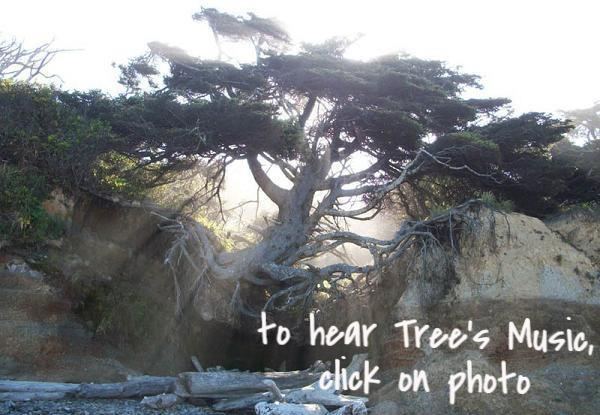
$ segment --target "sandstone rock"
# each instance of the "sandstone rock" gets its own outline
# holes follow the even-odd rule
[[[238,336],[246,336],[247,330],[239,325],[231,306],[234,283],[201,277],[196,284],[198,273],[193,270],[177,273],[178,294],[172,270],[164,264],[166,253],[173,243],[173,234],[160,229],[165,220],[144,206],[112,200],[85,193],[75,202],[71,229],[66,239],[65,248],[53,251],[50,262],[59,269],[75,292],[90,291],[86,300],[98,309],[105,311],[105,315],[87,317],[105,338],[118,344],[126,354],[126,363],[141,371],[159,375],[172,374],[191,369],[189,357],[196,354],[203,365],[229,364],[243,369],[256,368],[256,363],[246,363],[257,358],[258,354],[250,352],[249,347],[261,347],[260,342],[253,339],[237,340]],[[182,308],[183,316],[177,313]],[[105,331],[103,321],[107,322]]]
[[[0,375],[15,379],[30,379],[54,381],[113,381],[121,379],[132,372],[115,359],[118,355],[112,348],[94,340],[90,331],[71,311],[72,305],[64,296],[62,292],[49,285],[41,273],[32,279],[30,267],[11,267],[11,271],[0,271],[0,350]]]
[[[390,284],[379,295],[378,304],[397,298],[395,305],[389,306],[387,315],[379,311],[375,322],[388,327],[394,322],[406,319],[417,319],[420,326],[427,324],[448,333],[455,327],[466,332],[470,320],[475,331],[489,329],[490,344],[482,351],[473,343],[465,344],[455,351],[444,347],[432,350],[429,346],[404,348],[400,330],[387,329],[378,363],[387,374],[422,369],[429,374],[431,393],[399,393],[397,380],[380,389],[372,398],[372,404],[388,401],[396,402],[398,414],[443,413],[467,414],[476,413],[496,414],[513,413],[571,413],[594,414],[600,411],[600,399],[596,398],[599,382],[600,365],[596,357],[565,351],[544,353],[519,345],[514,351],[508,348],[508,322],[519,325],[528,317],[534,329],[546,329],[550,333],[568,329],[585,332],[588,340],[595,345],[600,343],[600,293],[596,276],[598,271],[593,247],[598,220],[587,217],[578,222],[578,215],[546,223],[524,215],[492,213],[484,209],[476,217],[481,221],[473,232],[462,232],[458,238],[459,252],[452,260],[450,273],[434,267],[448,253],[439,248],[432,250],[430,258],[425,258],[430,274],[424,272],[421,259],[405,260],[393,270],[402,283]],[[450,374],[464,370],[466,360],[472,360],[476,372],[496,374],[502,361],[507,361],[508,369],[529,376],[533,387],[526,395],[510,394],[461,394],[455,406],[449,406],[447,381]]]
[[[422,276],[413,274],[409,275],[409,283],[398,304],[396,309],[413,313],[423,306],[424,299],[431,298],[436,285],[453,284],[452,288],[436,302],[456,303],[473,299],[487,299],[515,301],[522,299],[553,299],[588,304],[600,304],[599,285],[596,281],[598,271],[590,259],[583,253],[565,241],[538,219],[515,213],[505,215],[484,210],[478,215],[482,225],[474,233],[463,233],[460,238],[460,253],[456,258],[454,264],[454,275],[446,276],[454,281],[437,281],[424,285]]]
[[[546,225],[551,229],[556,232],[567,242],[587,256],[597,268],[600,267],[600,212],[583,209],[578,209],[564,214],[558,215],[546,221]]]

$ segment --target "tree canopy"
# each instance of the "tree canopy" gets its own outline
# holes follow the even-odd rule
[[[570,134],[576,139],[582,139],[587,142],[594,140],[600,139],[600,101],[588,108],[578,109],[564,112],[565,117],[569,118],[575,125],[575,130]]]
[[[14,163],[33,158],[32,163],[56,170],[58,177],[68,177],[63,168],[80,171],[81,183],[98,186],[96,168],[103,166],[123,180],[138,180],[148,186],[165,182],[170,172],[192,169],[199,161],[210,167],[204,197],[218,199],[228,165],[237,159],[245,162],[256,184],[278,208],[276,218],[259,231],[258,241],[234,252],[220,252],[198,226],[185,222],[173,227],[179,236],[168,258],[187,257],[200,277],[234,282],[238,304],[249,303],[242,292],[248,287],[262,287],[266,304],[253,304],[266,308],[288,307],[308,302],[318,290],[336,296],[343,286],[364,281],[422,239],[435,239],[430,227],[437,219],[406,222],[391,240],[381,240],[354,233],[345,226],[346,219],[367,220],[377,215],[387,202],[408,206],[413,200],[424,200],[424,204],[458,204],[487,192],[512,201],[518,210],[541,217],[556,211],[562,204],[598,200],[598,179],[573,160],[553,156],[552,149],[572,127],[570,123],[542,113],[529,113],[514,117],[502,115],[510,100],[503,98],[465,98],[465,91],[480,88],[479,78],[441,62],[404,55],[389,55],[363,62],[344,57],[348,41],[336,38],[323,44],[296,46],[277,22],[255,16],[233,16],[205,8],[193,18],[209,24],[219,45],[219,58],[191,56],[182,49],[158,42],[149,43],[149,52],[122,66],[121,82],[129,93],[113,99],[98,93],[65,93],[49,89],[5,84],[0,92],[0,151]],[[313,260],[325,254],[338,255],[340,247],[349,244],[368,250],[373,258],[370,264],[355,264],[345,259],[318,268]],[[239,63],[225,56],[220,39],[248,42],[256,53],[255,62]],[[64,149],[73,143],[91,150],[76,158]],[[286,187],[274,181],[270,168],[279,169],[288,182]],[[26,140],[35,151],[29,154],[18,145]],[[363,170],[355,170],[357,158],[369,163]]]

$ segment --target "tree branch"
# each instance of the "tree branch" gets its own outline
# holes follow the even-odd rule
[[[280,208],[284,205],[288,197],[289,191],[278,186],[271,180],[262,168],[258,159],[258,155],[248,155],[247,162],[254,179],[263,192]]]
[[[15,39],[9,40],[0,40],[0,78],[11,79],[22,79],[29,82],[39,76],[48,79],[56,78],[60,79],[59,75],[49,75],[43,72],[43,71],[56,55],[69,50],[51,49],[52,42],[48,42],[40,45],[32,49],[25,48],[23,44]]]
[[[312,113],[313,110],[315,106],[317,99],[315,95],[311,95],[308,100],[307,104],[304,108],[303,112],[300,117],[298,123],[303,129],[308,119]]]

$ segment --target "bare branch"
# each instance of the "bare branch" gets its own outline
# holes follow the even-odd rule
[[[261,156],[271,163],[277,165],[286,178],[293,183],[295,182],[297,177],[299,174],[298,169],[283,160],[274,158],[268,154],[263,152]]]
[[[251,172],[256,182],[266,195],[276,204],[280,207],[283,206],[288,196],[288,191],[276,185],[268,176],[262,168],[258,159],[257,155],[249,155],[247,161]]]
[[[370,201],[360,208],[349,210],[343,210],[333,209],[332,207],[337,199],[347,192],[340,188],[332,189],[329,195],[317,210],[314,215],[319,216],[325,215],[347,217],[356,217],[368,212],[378,207],[386,195],[406,181],[408,178],[420,170],[424,163],[421,156],[424,150],[419,150],[414,159],[408,163],[400,175],[395,179],[371,189],[372,196]]]
[[[44,70],[51,62],[57,54],[68,51],[70,51],[65,49],[52,49],[52,42],[44,43],[32,49],[28,49],[20,42],[15,39],[10,39],[6,40],[0,40],[0,79],[18,79],[30,82],[39,76],[48,79],[56,78],[61,79],[58,75],[51,75],[44,72]]]
[[[354,173],[337,177],[331,177],[325,180],[318,185],[318,190],[328,190],[336,187],[361,181],[368,178],[372,177],[376,173],[382,169],[385,164],[385,160],[379,160],[372,165],[365,169],[361,171]]]
[[[424,149],[419,151],[427,156],[436,163],[450,170],[459,171],[464,170],[476,176],[481,177],[487,178],[493,181],[498,184],[502,182],[495,178],[493,174],[489,174],[478,172],[473,169],[469,166],[465,164],[459,166],[455,166],[451,164],[452,158],[443,156],[443,153],[433,154]]]

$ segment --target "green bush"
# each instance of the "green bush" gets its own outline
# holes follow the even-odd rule
[[[130,155],[135,150],[135,144],[130,144],[122,131],[129,131],[128,127],[122,127],[121,134],[115,132],[113,124],[122,125],[116,118],[123,112],[122,101],[108,97],[97,91],[85,92],[65,92],[46,86],[0,80],[0,158],[9,164],[38,170],[52,186],[75,191],[83,187],[107,193],[116,193],[138,198],[152,182],[156,169],[152,166],[139,169],[140,159]]]
[[[508,213],[514,211],[514,205],[512,201],[508,200],[503,200],[498,198],[491,192],[483,192],[480,196],[481,201],[487,206],[493,209]]]
[[[55,239],[61,236],[64,230],[64,225],[61,220],[50,215],[43,209],[42,204],[44,200],[48,198],[50,191],[49,187],[44,177],[33,172],[6,165],[0,165],[0,234],[9,244],[24,245],[36,244],[48,239]]]
[[[88,182],[90,178],[90,171],[98,156],[104,152],[112,139],[110,126],[104,121],[88,116],[84,104],[89,107],[91,103],[101,100],[102,96],[93,93],[85,97],[77,95],[78,100],[68,94],[46,86],[0,81],[0,154],[5,161],[13,165],[37,170],[43,173],[48,181],[66,188],[73,188]]]

